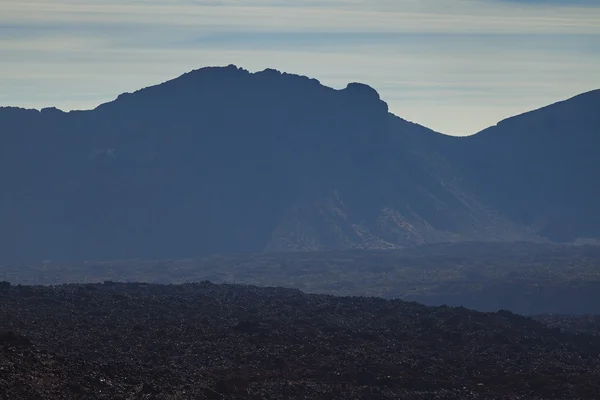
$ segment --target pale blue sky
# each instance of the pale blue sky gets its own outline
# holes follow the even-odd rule
[[[115,98],[118,94],[161,82],[203,66],[235,64],[255,72],[268,67],[318,78],[323,84],[339,88],[352,81],[364,82],[376,88],[395,114],[447,134],[461,135],[474,133],[504,118],[600,87],[600,0],[561,1],[557,0],[316,0],[303,1],[279,0],[136,0],[127,2],[111,0],[58,0],[52,1],[0,0],[0,105],[15,105],[36,108],[55,106],[66,110],[91,108]]]

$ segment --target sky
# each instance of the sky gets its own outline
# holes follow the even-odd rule
[[[120,95],[174,78],[193,69],[209,66],[234,64],[252,71],[270,68],[317,78],[325,85],[343,89],[348,82],[363,82],[375,88],[394,114],[446,134],[457,135],[473,134],[507,117],[531,110],[600,87],[600,0],[245,0],[33,0],[0,0],[0,105],[33,108],[55,106],[64,110],[93,108]]]

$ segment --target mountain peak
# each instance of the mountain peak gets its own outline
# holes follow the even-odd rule
[[[193,70],[182,75],[181,77],[195,77],[212,76],[219,75],[224,77],[234,75],[248,75],[251,73],[249,71],[243,68],[237,66],[233,64],[230,64],[226,66],[211,66],[203,67]]]

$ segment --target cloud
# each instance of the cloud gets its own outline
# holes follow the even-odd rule
[[[535,6],[527,7],[503,0],[349,0],[293,2],[288,0],[224,1],[132,1],[124,3],[111,0],[67,1],[2,1],[0,9],[0,103],[40,107],[53,104],[66,109],[91,108],[120,94],[163,81],[200,66],[237,64],[253,71],[269,67],[315,77],[332,87],[344,87],[348,81],[362,81],[376,87],[395,113],[443,132],[455,134],[473,133],[510,115],[543,105],[600,86],[600,7],[582,3],[572,6],[536,2]]]
[[[372,2],[344,1],[301,3],[282,1],[255,2],[249,7],[246,2],[224,1],[215,6],[212,2],[196,1],[168,2],[164,1],[119,3],[111,1],[88,1],[84,2],[52,1],[4,1],[1,5],[3,12],[0,16],[0,23],[11,24],[42,24],[58,26],[92,27],[96,25],[113,26],[123,24],[133,24],[132,28],[137,28],[141,25],[150,25],[154,27],[184,27],[201,32],[246,31],[307,32],[317,31],[322,32],[439,32],[518,33],[600,33],[600,28],[597,22],[600,15],[600,9],[595,7],[576,7],[564,9],[558,15],[551,6],[527,10],[516,10],[501,3],[465,0],[399,0],[392,2],[377,0]]]

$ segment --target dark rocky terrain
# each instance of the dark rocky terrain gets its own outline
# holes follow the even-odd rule
[[[535,316],[535,319],[550,327],[558,328],[565,331],[576,332],[600,336],[600,315],[575,315],[553,314],[547,314]]]
[[[162,283],[181,283],[208,280],[217,283],[231,283],[296,288],[305,292],[348,296],[373,296],[408,300],[430,305],[444,305],[463,306],[481,311],[495,311],[506,309],[516,313],[529,315],[546,313],[563,314],[600,314],[600,246],[584,245],[580,246],[533,243],[472,243],[432,244],[391,251],[368,251],[362,250],[315,252],[296,252],[220,255],[191,259],[149,260],[118,260],[98,262],[50,262],[0,266],[0,280],[31,285],[51,285],[65,283],[86,283],[111,281]]]
[[[591,399],[600,397],[600,336],[547,327],[539,322],[507,312],[479,313],[462,308],[428,307],[410,302],[304,294],[296,290],[203,283],[172,286],[114,283],[41,287],[0,285],[0,397],[4,399],[196,399],[201,398],[280,399],[293,398],[316,399]]]
[[[231,66],[196,70],[162,84],[119,96],[116,100],[89,111],[64,112],[51,108],[35,111],[0,107],[0,185],[0,262],[133,258],[182,258],[216,253],[365,248],[388,249],[426,243],[468,241],[596,241],[600,236],[597,206],[600,202],[599,116],[600,91],[591,92],[562,103],[507,120],[467,140],[445,136],[390,114],[376,91],[366,85],[354,83],[339,91],[324,86],[314,79],[267,70],[253,73]]]

